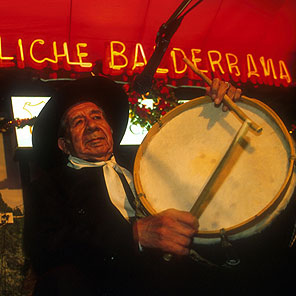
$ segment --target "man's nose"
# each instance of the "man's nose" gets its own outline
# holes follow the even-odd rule
[[[88,120],[87,118],[86,129],[89,133],[90,132],[97,130],[101,129],[100,128],[92,118],[89,118]]]

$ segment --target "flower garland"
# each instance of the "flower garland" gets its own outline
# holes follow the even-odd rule
[[[0,132],[2,133],[7,132],[10,128],[14,127],[18,128],[22,128],[26,126],[30,126],[31,128],[34,124],[36,119],[36,117],[31,118],[21,119],[17,118],[12,120],[0,119]]]
[[[132,90],[129,84],[126,84],[123,86],[129,98],[130,108],[130,112],[129,116],[132,124],[140,126],[149,130],[152,126],[155,123],[164,115],[171,110],[180,104],[177,100],[173,92],[173,88],[169,88],[166,84],[164,79],[155,81],[154,82],[150,91],[151,92],[141,95],[135,91]],[[150,101],[150,104],[146,103]]]
[[[150,92],[142,95],[132,89],[129,83],[124,84],[123,87],[129,97],[128,100],[130,104],[130,109],[129,116],[132,124],[140,126],[148,131],[155,123],[159,121],[161,117],[174,108],[182,103],[176,97],[174,91],[174,86],[168,86],[163,78],[162,79],[154,80]],[[22,119],[18,119],[18,118],[10,120],[4,118],[0,118],[0,133],[3,133],[14,127],[18,128],[22,128],[25,126],[33,127],[36,117],[32,118]],[[296,128],[296,123],[293,123],[288,129],[290,134],[295,138]]]

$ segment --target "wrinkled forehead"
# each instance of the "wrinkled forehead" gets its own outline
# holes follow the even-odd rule
[[[65,112],[65,116],[63,116],[67,119],[70,119],[78,115],[89,114],[94,114],[92,113],[99,114],[104,114],[104,110],[94,103],[89,101],[84,101],[86,102],[81,102],[76,104],[72,106]]]

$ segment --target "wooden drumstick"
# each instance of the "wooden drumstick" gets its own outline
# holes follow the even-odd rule
[[[235,103],[231,100],[227,94],[225,94],[223,100],[223,101],[229,108],[231,110],[236,113],[239,118],[243,121],[250,120],[250,127],[259,134],[262,131],[262,127],[261,127],[251,120]],[[203,79],[207,84],[211,86],[212,84],[212,80],[196,67],[195,66],[188,58],[184,57],[183,60],[192,70],[195,73]]]
[[[229,160],[233,154],[236,147],[240,142],[246,134],[251,124],[250,120],[247,119],[243,124],[236,134],[225,154],[221,160],[213,173],[195,202],[190,211],[190,213],[194,215],[198,220],[210,202],[215,193],[212,190],[216,181],[222,172],[226,164]]]
[[[234,153],[236,147],[240,142],[246,134],[249,129],[251,125],[251,121],[248,119],[246,119],[236,134],[225,154],[221,160],[213,173],[195,202],[191,208],[190,213],[199,219],[202,214],[214,196],[214,192],[212,192],[213,187],[216,181],[222,172],[226,164]],[[172,254],[163,254],[163,259],[166,261],[170,261],[172,258]]]

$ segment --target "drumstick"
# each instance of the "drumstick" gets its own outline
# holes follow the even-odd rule
[[[214,194],[211,190],[212,190],[214,184],[218,178],[222,171],[225,165],[232,155],[237,145],[243,138],[251,125],[250,119],[246,119],[236,134],[231,144],[212,175],[199,196],[189,212],[199,219],[201,215],[211,200]]]
[[[228,149],[213,173],[192,207],[190,213],[199,219],[201,215],[210,202],[214,194],[211,190],[212,190],[214,184],[218,178],[222,171],[225,165],[232,155],[237,145],[243,138],[251,125],[251,121],[248,119],[246,119],[236,134]],[[163,259],[166,261],[170,261],[173,255],[168,253],[163,255]]]
[[[231,110],[236,113],[238,117],[244,121],[249,120],[250,120],[250,127],[259,134],[262,130],[262,127],[259,126],[249,118],[248,117],[229,97],[226,93],[223,99],[223,101],[229,108]],[[184,57],[183,60],[192,70],[195,73],[203,79],[207,84],[211,86],[212,84],[212,80],[208,77],[193,64],[188,58]]]

